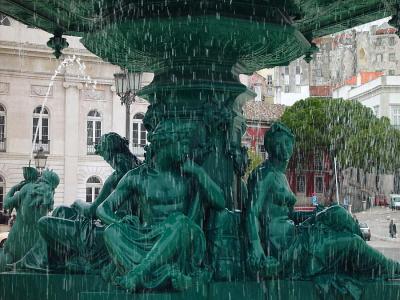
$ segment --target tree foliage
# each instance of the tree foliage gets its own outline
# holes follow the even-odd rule
[[[247,179],[248,177],[254,169],[264,161],[263,157],[255,152],[254,150],[250,149],[248,149],[249,164],[246,171],[245,178]]]
[[[371,109],[364,106],[359,102],[340,99],[322,98],[309,98],[296,103],[285,111],[281,119],[294,133],[296,137],[295,153],[301,153],[305,156],[317,148],[326,150],[332,160],[336,156],[342,168],[353,167],[369,171],[374,168],[380,173],[387,173],[399,168],[400,152],[400,131],[392,127],[386,117],[378,118],[374,115]]]

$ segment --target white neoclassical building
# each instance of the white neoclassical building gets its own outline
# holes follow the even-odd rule
[[[118,67],[104,62],[86,50],[76,37],[66,37],[70,46],[63,51],[64,55],[58,61],[52,54],[52,50],[45,45],[51,36],[41,30],[29,27],[0,14],[0,212],[2,208],[2,201],[5,194],[12,186],[23,180],[21,167],[29,165],[32,149],[43,148],[48,156],[47,166],[59,174],[61,181],[55,193],[55,204],[71,204],[76,198],[92,202],[107,177],[112,171],[108,164],[100,157],[94,154],[94,144],[102,134],[113,131],[125,136],[125,109],[115,91],[113,73],[120,71]],[[143,146],[148,142],[142,119],[149,103],[137,98],[136,102],[131,106],[130,135],[131,150],[139,156],[143,156]],[[74,55],[80,59],[80,66],[77,62],[61,69],[49,91],[47,101],[44,106],[42,123],[34,143],[34,134],[39,122],[39,116],[51,78],[63,59]],[[144,74],[142,85],[148,84],[152,79],[152,74]],[[91,84],[96,80],[96,85]]]

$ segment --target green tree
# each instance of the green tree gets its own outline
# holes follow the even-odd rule
[[[364,106],[359,102],[340,99],[322,98],[309,98],[296,103],[285,111],[281,119],[294,133],[296,137],[295,154],[292,159],[297,160],[300,156],[309,157],[316,148],[327,152],[332,166],[334,157],[337,157],[339,167],[338,174],[346,168],[351,167],[368,171],[376,171],[378,175],[385,173],[392,172],[399,167],[400,132],[392,127],[388,119],[375,117],[371,109]],[[327,189],[332,193],[334,186],[334,180]]]
[[[245,176],[246,180],[253,170],[264,161],[264,160],[261,155],[257,154],[254,150],[250,149],[248,149],[249,164],[246,171]]]

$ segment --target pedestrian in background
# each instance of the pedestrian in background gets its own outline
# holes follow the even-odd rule
[[[316,207],[317,205],[318,207],[318,200],[317,196],[315,192],[313,192],[312,195],[311,200],[311,204]]]
[[[396,225],[393,220],[393,218],[390,222],[389,227],[389,231],[391,238],[395,238],[397,234],[397,230]]]

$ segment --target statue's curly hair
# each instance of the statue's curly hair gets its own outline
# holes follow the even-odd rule
[[[267,132],[265,133],[264,138],[264,145],[265,149],[269,155],[271,155],[272,147],[277,136],[280,135],[284,134],[288,136],[292,141],[294,144],[295,137],[291,130],[285,125],[283,123],[279,122],[275,122]]]
[[[100,143],[95,146],[95,154],[101,155],[105,152],[122,153],[130,153],[129,148],[129,141],[125,138],[114,132],[110,132],[101,136]]]

